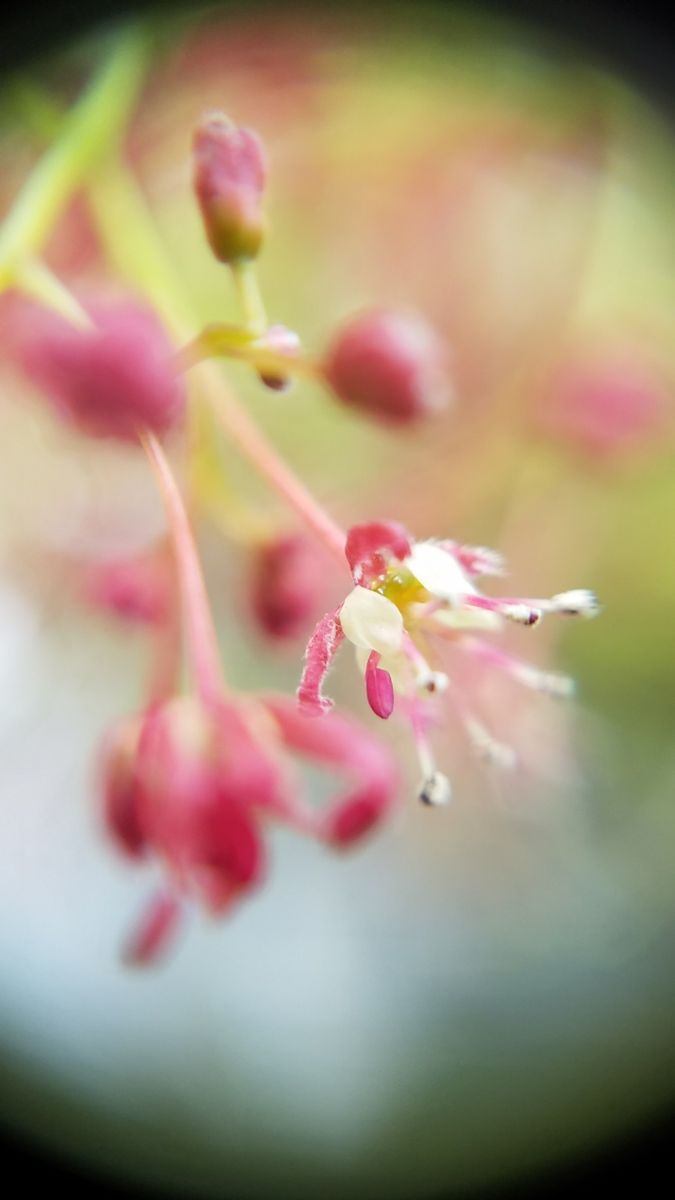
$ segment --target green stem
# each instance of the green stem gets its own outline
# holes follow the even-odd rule
[[[145,35],[135,27],[124,33],[102,71],[64,120],[61,135],[42,157],[29,175],[0,231],[0,288],[11,285],[17,267],[24,259],[38,253],[47,239],[64,206],[121,134],[137,96],[143,77],[147,52]]]
[[[94,323],[73,294],[43,262],[37,259],[26,259],[16,266],[14,283],[19,290],[57,313],[70,323],[84,330],[92,329]]]
[[[247,259],[231,265],[232,274],[244,320],[245,327],[251,334],[260,335],[265,332],[268,323],[266,312],[258,282],[254,263]]]
[[[223,357],[244,361],[261,374],[287,376],[301,375],[315,377],[321,372],[318,362],[298,352],[285,354],[265,346],[245,329],[233,325],[215,324],[205,327],[199,335],[180,350],[176,356],[176,366],[178,370],[185,371],[205,360],[216,357]]]

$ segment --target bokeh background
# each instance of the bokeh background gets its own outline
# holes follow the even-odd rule
[[[270,312],[319,350],[343,315],[381,299],[422,311],[452,347],[455,404],[444,419],[405,437],[367,424],[305,382],[286,398],[264,393],[243,367],[227,373],[269,433],[340,521],[390,514],[424,537],[438,534],[496,546],[510,559],[512,591],[535,595],[589,584],[606,605],[600,621],[513,635],[516,650],[574,673],[580,698],[571,710],[490,687],[482,698],[504,738],[516,742],[528,769],[510,781],[481,773],[450,729],[440,751],[456,785],[453,807],[435,814],[407,804],[385,832],[348,858],[338,859],[283,832],[274,835],[271,881],[225,925],[196,920],[173,959],[151,974],[128,973],[116,959],[121,933],[146,894],[149,879],[118,860],[102,833],[95,791],[94,748],[109,722],[139,704],[146,666],[146,642],[77,602],[69,559],[144,546],[161,528],[162,516],[143,465],[130,450],[85,444],[55,425],[11,352],[17,306],[3,298],[0,638],[2,773],[0,820],[0,1110],[6,1126],[117,1179],[195,1195],[414,1196],[524,1181],[537,1167],[570,1164],[594,1146],[614,1144],[673,1100],[675,754],[672,749],[675,490],[672,459],[675,146],[667,111],[573,40],[548,37],[502,15],[454,7],[323,15],[234,9],[167,13],[154,29],[151,69],[124,139],[123,159],[142,192],[195,321],[235,318],[228,281],[208,256],[190,190],[189,131],[202,110],[217,106],[262,133],[271,156],[270,235],[259,272]],[[228,489],[216,493],[199,529],[226,662],[241,689],[295,686],[302,645],[270,651],[246,614],[247,544],[231,489],[256,520],[286,529],[286,515],[226,445],[219,448]],[[36,89],[63,110],[110,51],[114,29],[77,41],[7,81],[0,114],[3,212],[45,144]],[[137,257],[120,206],[118,243],[101,252],[95,220],[117,210],[114,177],[100,170],[97,205],[76,196],[47,243],[47,260],[78,288],[137,281]],[[342,703],[369,719],[347,655],[333,689]],[[326,592],[339,599],[341,580],[326,576]]]

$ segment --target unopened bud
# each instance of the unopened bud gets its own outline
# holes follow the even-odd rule
[[[194,170],[193,183],[209,242],[216,257],[222,262],[231,263],[256,257],[261,247],[264,231],[261,203],[266,177],[265,155],[261,141],[253,131],[238,127],[222,113],[207,113],[195,130],[193,141]]]
[[[338,398],[346,404],[387,423],[402,424],[430,415],[446,406],[449,396],[446,353],[440,339],[421,319],[413,315],[383,310],[371,310],[356,316],[338,332],[328,350],[324,364],[325,379]]]
[[[29,372],[44,389],[60,416],[89,436],[135,441],[140,430],[148,429],[158,434],[165,433],[179,422],[184,411],[185,391],[182,380],[171,368],[172,347],[155,312],[139,301],[129,299],[115,304],[91,304],[89,309],[93,322],[92,329],[76,329],[59,316],[49,313],[42,317],[24,346],[24,361]]]
[[[320,565],[313,544],[299,533],[275,538],[256,549],[251,582],[251,596],[254,615],[263,632],[275,639],[290,639],[304,631],[310,621],[316,617],[321,579]]]

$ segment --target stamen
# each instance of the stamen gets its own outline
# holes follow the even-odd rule
[[[465,714],[462,719],[473,749],[480,759],[490,766],[503,770],[512,770],[517,764],[517,757],[513,748],[496,740],[488,730],[477,719],[472,716]]]
[[[433,752],[425,732],[423,722],[419,715],[413,714],[413,721],[416,743],[416,747],[421,768],[422,778],[417,794],[420,802],[428,806],[442,806],[447,804],[451,798],[452,791],[450,782],[446,776],[436,768]]]
[[[425,805],[434,807],[447,805],[451,797],[451,786],[447,776],[437,770],[432,775],[424,779],[420,785],[418,796],[419,801]]]
[[[483,661],[486,665],[502,671],[522,685],[539,692],[560,698],[570,698],[574,693],[575,687],[574,680],[569,676],[559,673],[543,671],[477,638],[465,637],[457,643],[460,649]]]

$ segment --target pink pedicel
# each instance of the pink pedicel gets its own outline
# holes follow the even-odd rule
[[[278,641],[292,639],[305,632],[312,620],[316,618],[318,594],[320,588],[322,564],[314,544],[302,534],[290,534],[277,537],[257,548],[253,554],[251,589],[252,610],[257,623],[263,633]]]
[[[201,212],[208,240],[215,256],[222,262],[231,264],[256,257],[262,244],[264,228],[261,206],[266,177],[266,163],[263,145],[257,135],[251,130],[239,127],[220,112],[205,114],[195,131],[193,139],[194,188]]]
[[[92,304],[87,308],[93,323],[92,329],[77,328],[53,313],[41,313],[24,345],[24,361],[29,374],[44,391],[60,417],[89,436],[135,442],[140,430],[147,429],[159,435],[165,434],[182,420],[185,402],[183,381],[173,372],[170,362],[172,347],[162,325],[152,309],[134,299],[110,304]]]
[[[553,371],[542,393],[541,425],[551,435],[594,457],[605,459],[625,455],[658,437],[668,417],[669,400],[667,387],[649,353],[637,345],[600,344],[574,352]]]
[[[395,801],[397,773],[389,751],[355,721],[333,713],[319,721],[304,716],[290,697],[266,696],[208,705],[186,696],[150,707],[144,714],[120,722],[105,739],[101,761],[104,821],[119,851],[135,860],[153,856],[167,869],[169,889],[160,893],[143,913],[124,951],[125,961],[140,965],[156,962],[171,943],[183,902],[195,902],[213,916],[222,916],[262,882],[266,867],[265,826],[269,819],[282,821],[304,834],[340,847],[355,843],[387,813]],[[286,749],[346,777],[351,786],[321,813],[303,802]]]
[[[431,415],[446,407],[450,397],[447,354],[444,345],[434,331],[418,316],[376,308],[356,315],[336,334],[326,354],[323,369],[326,382],[341,401],[367,415],[391,424],[402,425]]]

